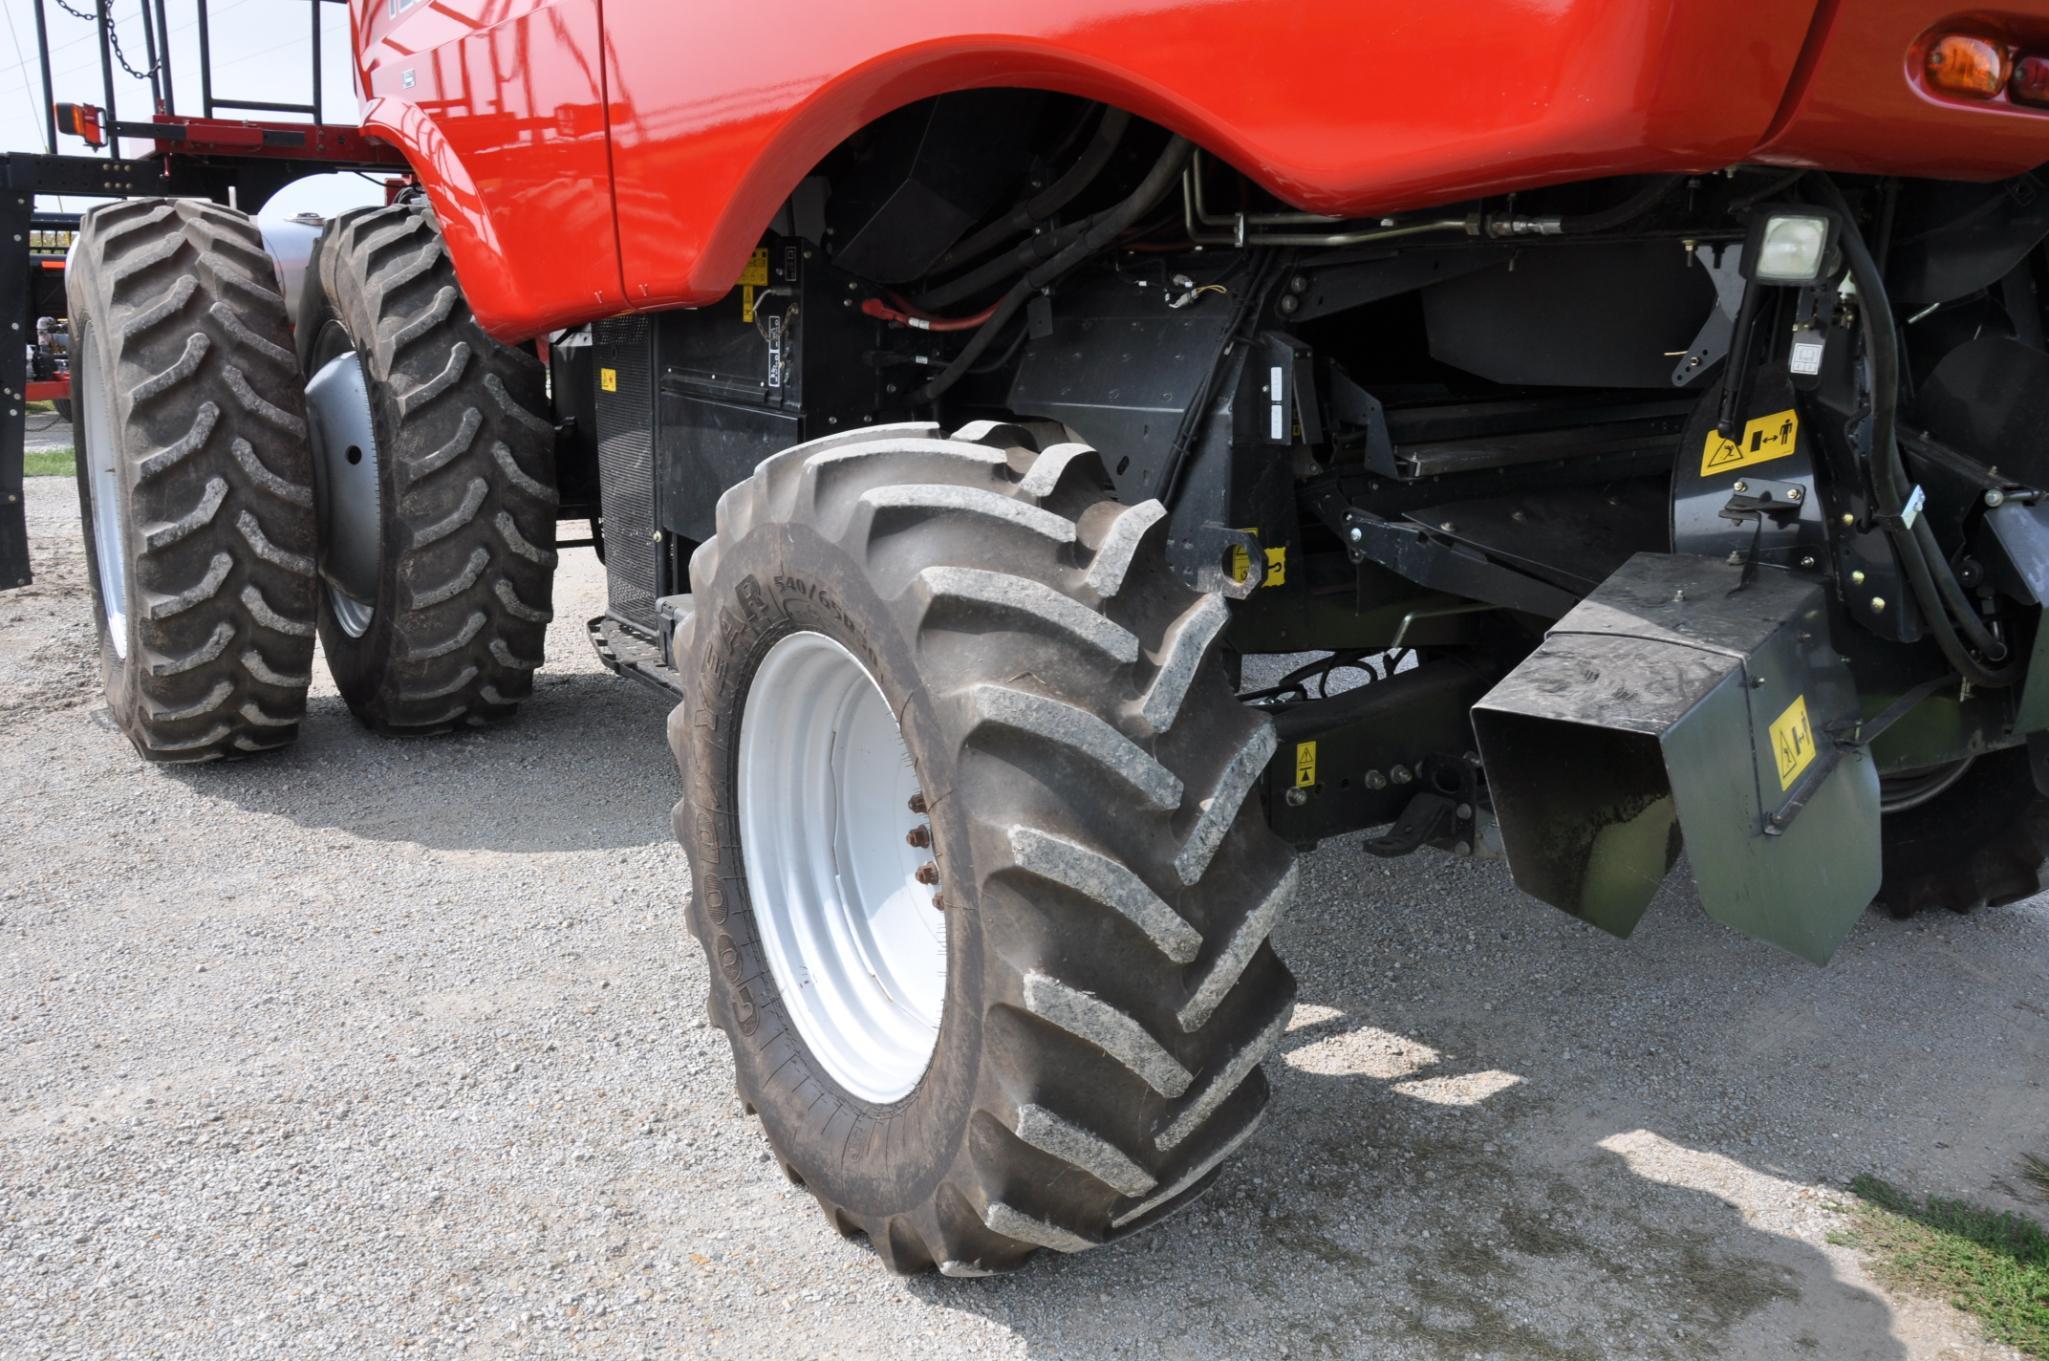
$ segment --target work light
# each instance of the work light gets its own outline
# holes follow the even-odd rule
[[[1763,212],[1753,221],[1751,239],[1743,260],[1745,273],[1756,282],[1773,285],[1808,285],[1820,280],[1828,264],[1833,231],[1832,219],[1822,212],[1804,207]]]

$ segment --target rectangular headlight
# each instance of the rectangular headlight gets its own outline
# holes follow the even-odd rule
[[[1825,216],[1774,212],[1766,218],[1762,230],[1757,234],[1755,255],[1748,263],[1750,276],[1758,282],[1785,285],[1806,285],[1818,280],[1827,261],[1831,221]]]

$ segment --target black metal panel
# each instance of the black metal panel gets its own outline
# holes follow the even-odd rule
[[[849,163],[838,177],[825,213],[838,242],[835,263],[851,272],[882,283],[905,283],[923,275],[955,241],[991,209],[1027,162],[1026,145],[1045,97],[1029,90],[996,89],[952,93],[919,103],[882,118],[844,153]]]
[[[1120,499],[1132,504],[1156,495],[1187,408],[1216,364],[1234,314],[1224,299],[1211,297],[1179,310],[1168,308],[1165,290],[1135,287],[1131,278],[1104,276],[1063,287],[1055,309],[1053,335],[1026,345],[1007,403],[1019,415],[1064,422],[1103,453]]]
[[[656,524],[680,540],[680,551],[712,536],[716,503],[725,489],[750,476],[759,463],[793,444],[877,419],[890,393],[876,363],[884,327],[850,305],[861,295],[846,275],[819,259],[817,251],[798,239],[770,237],[750,273],[765,282],[744,285],[713,306],[662,313],[652,324],[659,424],[655,437],[659,507]]]
[[[24,330],[30,269],[29,230],[32,197],[24,192],[0,192],[0,315],[6,329],[0,329],[0,469],[0,590],[29,584],[31,577],[27,550],[24,500],[25,434],[26,335]]]
[[[1422,294],[1432,357],[1499,383],[1670,389],[1674,353],[1685,352],[1717,301],[1711,276],[1668,242],[1604,243],[1590,247],[1559,246],[1517,253],[1509,262],[1426,288]]]
[[[713,536],[717,496],[726,488],[745,480],[766,456],[801,442],[801,419],[798,414],[664,391],[660,398],[659,470],[658,475],[662,527],[695,544]]]
[[[594,323],[592,342],[599,380],[595,403],[602,524],[610,612],[650,631],[660,628],[654,601],[665,589],[661,569],[663,558],[656,527],[654,459],[654,387],[651,371],[651,329],[645,317],[622,317]]]

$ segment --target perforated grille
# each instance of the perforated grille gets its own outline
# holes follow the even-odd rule
[[[654,602],[659,586],[660,545],[655,541],[655,487],[653,457],[653,399],[648,321],[640,316],[603,320],[593,326],[593,342],[600,379],[595,408],[609,609],[614,615],[653,631],[659,628]]]

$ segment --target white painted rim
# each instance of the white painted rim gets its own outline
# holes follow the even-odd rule
[[[81,327],[78,350],[78,389],[83,401],[75,414],[80,417],[79,441],[83,450],[93,514],[93,538],[99,585],[99,597],[108,637],[117,658],[127,658],[127,532],[120,499],[123,450],[115,434],[119,427],[112,409],[112,389],[101,369],[89,327]]]
[[[878,1105],[900,1100],[918,1086],[936,1047],[946,992],[946,925],[933,887],[915,878],[933,852],[911,845],[907,836],[926,819],[910,809],[921,788],[893,712],[870,672],[850,651],[824,634],[806,631],[781,639],[766,654],[749,688],[741,724],[738,781],[741,846],[753,912],[776,988],[807,1049],[847,1092]]]

